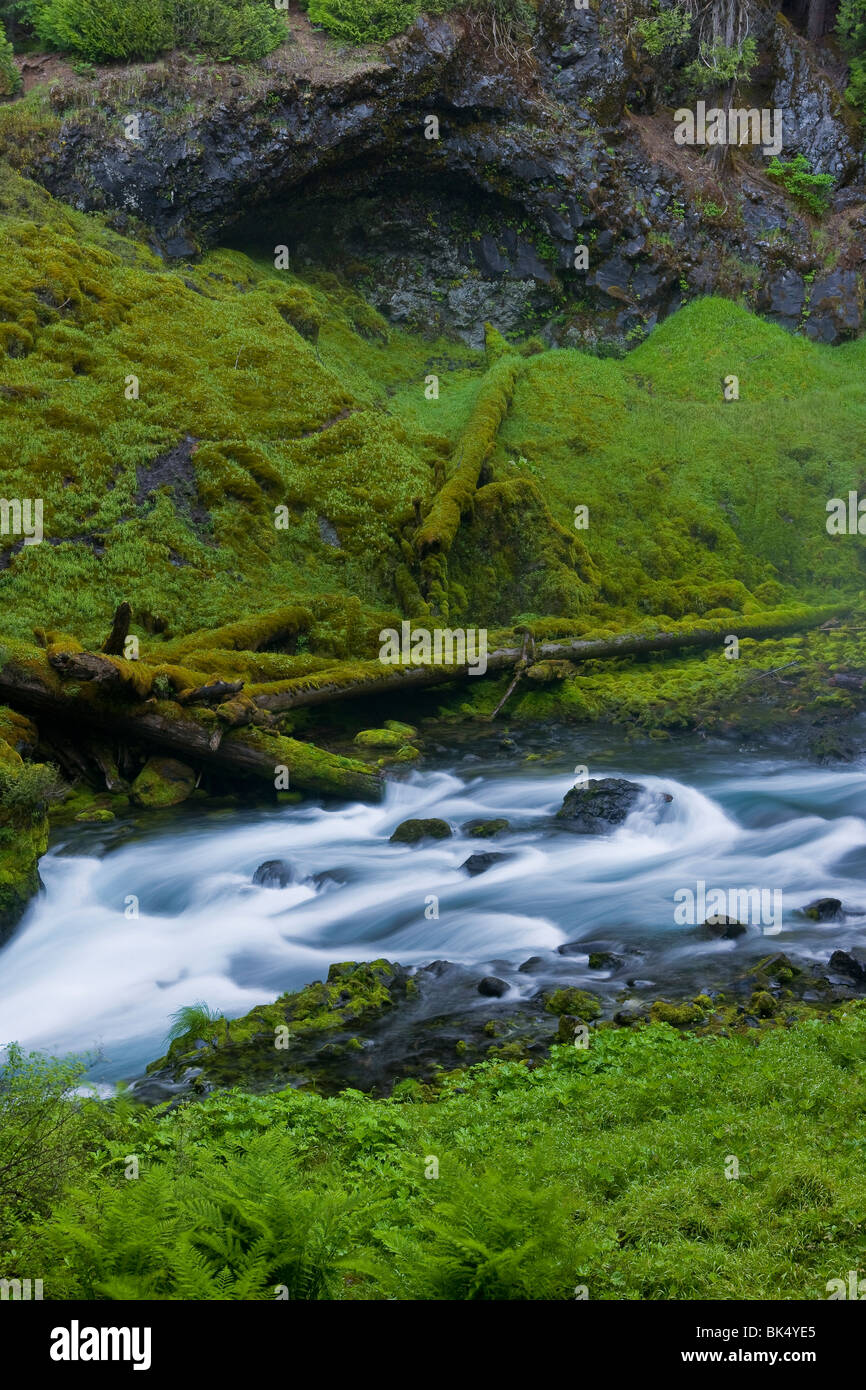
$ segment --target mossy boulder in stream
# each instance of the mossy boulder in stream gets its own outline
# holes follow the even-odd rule
[[[399,732],[385,728],[360,731],[355,737],[354,742],[359,746],[380,749],[398,749],[405,745],[407,739]]]
[[[180,804],[191,796],[196,784],[196,774],[190,767],[172,758],[154,757],[149,759],[133,783],[130,795],[135,804],[145,807],[168,807]]]
[[[401,823],[392,834],[390,838],[391,843],[410,844],[416,844],[425,839],[445,839],[450,837],[452,833],[450,825],[445,821],[439,818],[427,818],[425,819],[410,819]]]

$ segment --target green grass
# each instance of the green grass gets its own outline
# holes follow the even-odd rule
[[[279,1284],[294,1298],[571,1298],[580,1284],[592,1299],[826,1299],[826,1283],[866,1261],[862,1116],[866,1075],[866,1011],[856,1003],[834,1019],[765,1031],[758,1044],[748,1038],[694,1037],[660,1023],[635,1030],[591,1030],[589,1048],[556,1047],[552,1060],[531,1072],[519,1063],[491,1063],[450,1077],[434,1101],[415,1083],[405,1083],[391,1101],[371,1101],[352,1091],[330,1099],[289,1091],[265,1097],[226,1091],[166,1115],[134,1111],[126,1102],[81,1108],[57,1176],[64,1195],[17,1220],[9,1210],[5,1229],[7,1274],[44,1278],[46,1298],[273,1298]],[[11,1140],[16,1120],[0,1108],[0,1153]],[[130,1154],[138,1156],[138,1178],[126,1177]]]

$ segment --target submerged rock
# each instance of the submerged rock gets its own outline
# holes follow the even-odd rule
[[[510,829],[510,822],[502,817],[488,820],[480,819],[471,820],[463,824],[462,829],[465,834],[471,838],[491,838]]]
[[[151,757],[131,785],[130,798],[137,805],[148,807],[170,807],[181,803],[192,795],[196,784],[196,774],[192,768],[172,758]]]
[[[289,885],[293,879],[293,871],[291,865],[283,859],[272,859],[264,862],[258,866],[253,875],[252,882],[257,885],[272,888],[283,888]]]
[[[749,926],[723,914],[716,914],[707,918],[698,930],[705,937],[716,939],[733,940],[742,936],[750,930]]]
[[[603,951],[596,951],[589,954],[588,964],[590,969],[599,970],[614,969],[623,963],[622,958],[612,953]]]
[[[390,843],[415,844],[426,838],[443,839],[451,837],[452,833],[450,825],[444,820],[436,818],[426,819],[409,819],[401,823],[395,830],[390,838]]]

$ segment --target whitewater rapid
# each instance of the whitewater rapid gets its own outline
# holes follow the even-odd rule
[[[529,956],[550,956],[564,943],[587,940],[630,944],[646,954],[653,979],[707,953],[733,950],[731,942],[700,942],[674,923],[673,894],[697,882],[783,890],[785,922],[768,949],[794,941],[820,954],[861,941],[866,923],[866,770],[831,771],[764,760],[722,772],[714,765],[677,777],[638,772],[624,760],[602,774],[630,777],[674,798],[662,811],[641,804],[622,827],[602,837],[569,835],[551,821],[574,777],[533,768],[424,772],[390,785],[383,805],[303,806],[222,814],[186,812],[167,828],[133,834],[98,853],[86,827],[67,828],[40,864],[44,888],[0,956],[0,1043],[16,1040],[28,1048],[91,1053],[93,1076],[104,1081],[132,1075],[163,1051],[171,1014],[199,999],[232,1017],[325,974],[332,961],[386,957],[409,966],[443,958],[507,975],[514,990],[529,991],[533,982],[515,968]],[[453,824],[455,837],[408,848],[388,841],[404,818],[436,816]],[[842,925],[817,926],[797,915],[806,903],[823,896],[838,897],[854,910]],[[295,878],[286,888],[257,887],[251,880],[259,863],[285,858]],[[512,830],[490,842],[467,837],[459,828],[466,821],[503,817]],[[510,856],[474,878],[460,868],[469,855],[487,849]]]

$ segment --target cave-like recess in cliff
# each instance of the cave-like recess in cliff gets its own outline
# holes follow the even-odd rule
[[[261,259],[272,259],[278,246],[288,247],[291,270],[301,275],[320,270],[334,271],[391,322],[412,330],[452,332],[474,346],[483,346],[485,320],[508,334],[544,333],[564,312],[585,307],[586,291],[564,256],[519,204],[481,190],[467,179],[377,171],[369,165],[359,164],[292,189],[286,196],[261,203],[240,216],[224,234],[223,244]]]

